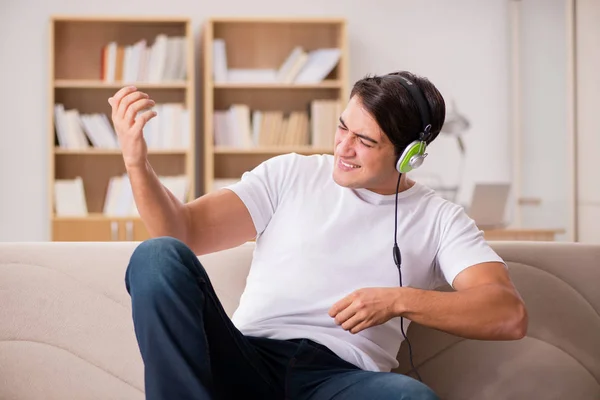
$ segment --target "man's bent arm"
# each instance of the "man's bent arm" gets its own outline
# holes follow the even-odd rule
[[[171,236],[187,243],[189,242],[189,217],[186,209],[182,203],[167,189],[163,185],[147,160],[143,165],[127,168],[127,172],[130,180],[135,201],[140,215],[151,237],[162,236]]]
[[[484,340],[514,340],[522,338],[526,334],[528,321],[527,311],[521,298],[512,284],[504,266],[499,263],[483,263],[471,267],[460,273],[453,282],[455,292],[445,292],[424,290],[407,287],[399,288],[395,304],[395,316],[402,316],[420,324],[466,338]]]

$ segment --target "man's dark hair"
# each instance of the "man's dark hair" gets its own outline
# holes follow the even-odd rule
[[[440,131],[445,119],[445,103],[441,94],[433,84],[426,78],[417,76],[407,71],[401,71],[379,76],[367,76],[356,82],[352,89],[350,97],[358,96],[366,109],[374,118],[380,127],[394,145],[397,157],[412,141],[417,140],[423,126],[417,104],[408,91],[401,83],[397,75],[401,75],[415,83],[421,90],[428,104],[431,118],[431,134],[427,140],[428,145],[436,138]]]

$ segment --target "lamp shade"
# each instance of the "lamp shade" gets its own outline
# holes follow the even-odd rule
[[[450,135],[456,137],[458,145],[462,155],[464,155],[466,150],[462,136],[470,127],[470,123],[466,117],[461,113],[458,110],[453,99],[451,102],[451,108],[447,111],[445,120],[441,130],[441,134]]]

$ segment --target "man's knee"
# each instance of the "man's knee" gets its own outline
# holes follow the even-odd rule
[[[439,400],[439,398],[432,389],[427,386],[421,382],[412,378],[406,377],[408,381],[403,383],[404,389],[402,392],[402,396],[398,399],[407,400]]]
[[[188,275],[190,268],[199,269],[190,265],[195,261],[191,257],[196,257],[186,244],[175,238],[169,237],[157,237],[145,241],[139,244],[133,252],[130,259],[125,276],[125,280],[127,289],[131,294],[131,288],[154,291],[164,286],[166,282],[170,281],[177,275]],[[194,271],[194,275],[201,273],[205,273],[201,266],[199,271]]]
[[[375,392],[379,390],[382,395],[381,397],[375,396],[375,398],[392,398],[400,400],[439,400],[439,398],[433,391],[433,390],[421,382],[405,375],[393,373],[385,373],[376,376],[379,377],[370,382]]]

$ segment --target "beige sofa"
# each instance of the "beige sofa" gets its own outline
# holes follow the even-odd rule
[[[129,297],[124,286],[124,270],[136,243],[0,243],[0,399],[143,399],[143,369],[131,322]],[[527,338],[514,342],[489,342],[465,340],[412,324],[409,330],[419,370],[425,382],[444,399],[545,399],[591,400],[600,398],[600,246],[525,242],[520,243],[498,242],[492,245],[509,264],[511,273],[529,308],[530,324]],[[235,249],[201,257],[226,310],[230,313],[236,308],[251,258],[253,245],[249,243]],[[397,372],[408,371],[407,350],[403,345],[399,354],[400,367]]]

